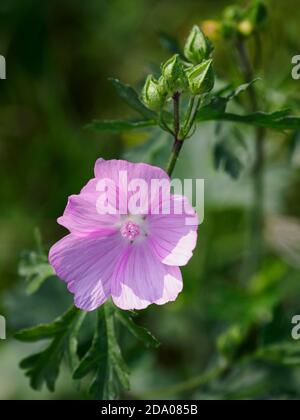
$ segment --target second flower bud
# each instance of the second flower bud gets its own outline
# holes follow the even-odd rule
[[[209,92],[213,89],[215,81],[214,71],[212,65],[212,59],[208,59],[210,60],[203,61],[201,64],[194,66],[187,70],[187,77],[190,91],[194,95],[201,95]]]

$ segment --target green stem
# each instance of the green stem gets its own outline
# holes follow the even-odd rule
[[[170,177],[172,174],[178,159],[178,157],[182,148],[184,140],[179,138],[180,126],[180,94],[179,92],[175,92],[173,96],[173,103],[174,125],[174,142],[172,152],[168,163],[166,169],[166,171]]]
[[[250,251],[249,266],[247,271],[250,276],[257,270],[260,264],[263,252],[263,238],[264,216],[264,173],[265,153],[264,149],[265,135],[265,128],[258,127],[255,131],[255,158],[252,172],[254,204],[251,212],[250,229]],[[242,72],[246,83],[251,82],[254,78],[252,66],[248,54],[244,41],[241,39],[237,39],[236,46]],[[252,84],[248,90],[249,94],[250,106],[252,112],[258,111],[258,101],[255,88]]]
[[[201,387],[207,384],[221,376],[227,369],[227,365],[224,364],[223,366],[218,366],[201,375],[196,376],[181,383],[172,386],[151,391],[144,393],[140,398],[146,399],[165,398],[171,396],[173,397]]]
[[[199,96],[196,100],[196,104],[195,104],[193,112],[191,116],[187,131],[186,136],[189,137],[190,137],[190,132],[195,122],[196,117],[198,112],[200,103],[201,103],[201,97]]]
[[[189,101],[188,109],[186,114],[185,121],[183,129],[184,134],[187,130],[187,126],[188,127],[190,122],[191,116],[193,109],[195,100],[195,96],[192,96]]]
[[[159,119],[159,123],[160,127],[166,131],[173,136],[174,134],[173,130],[170,128],[164,118],[163,111],[160,114]]]

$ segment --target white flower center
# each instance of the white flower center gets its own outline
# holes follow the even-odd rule
[[[138,239],[142,239],[142,238],[147,236],[146,223],[144,218],[140,216],[136,217],[130,216],[124,219],[121,223],[120,230],[120,232],[123,238],[129,240],[127,241],[133,242]]]

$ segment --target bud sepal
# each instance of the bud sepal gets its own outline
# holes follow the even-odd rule
[[[142,100],[145,105],[150,109],[156,111],[160,110],[164,105],[166,98],[166,94],[164,91],[161,81],[156,80],[153,75],[149,75],[146,80],[142,93]]]
[[[188,88],[188,84],[185,72],[185,64],[179,56],[180,55],[176,54],[173,56],[162,65],[162,70],[161,83],[164,87],[168,94],[173,95],[177,91],[182,92]]]
[[[191,31],[189,35],[184,48],[184,52],[185,56],[188,60],[194,64],[200,64],[203,60],[208,59],[211,55],[213,51],[213,45],[206,36],[196,24]]]
[[[209,92],[213,89],[215,81],[215,77],[212,65],[212,59],[209,59],[196,66],[194,66],[187,70],[187,76],[190,90],[193,95],[201,95]]]

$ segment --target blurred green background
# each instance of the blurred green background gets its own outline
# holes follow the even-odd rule
[[[171,139],[159,133],[149,140],[146,133],[131,135],[96,134],[83,127],[95,118],[121,118],[132,115],[118,97],[107,79],[112,76],[138,87],[150,69],[169,56],[158,36],[162,30],[183,42],[192,25],[207,19],[218,19],[224,7],[233,3],[222,0],[157,1],[153,0],[71,0],[42,2],[37,0],[2,0],[0,6],[0,53],[7,59],[7,80],[0,80],[0,311],[8,319],[8,339],[0,342],[0,399],[85,398],[85,387],[74,389],[68,370],[62,371],[56,393],[33,392],[17,363],[39,346],[21,344],[11,337],[16,329],[51,320],[69,305],[71,298],[62,282],[50,278],[34,296],[26,296],[24,280],[17,275],[21,251],[35,248],[34,229],[39,227],[46,250],[66,232],[56,224],[56,218],[62,214],[68,196],[77,192],[92,175],[93,165],[98,157],[108,158],[124,157],[163,165],[171,146]],[[125,351],[124,355],[131,369],[131,391],[126,398],[300,398],[300,348],[291,338],[291,317],[300,313],[300,209],[299,198],[300,176],[300,147],[296,133],[267,132],[268,158],[265,173],[266,227],[264,233],[266,248],[260,270],[249,279],[243,275],[249,232],[248,214],[252,199],[248,163],[253,153],[251,146],[253,130],[245,126],[238,128],[248,147],[241,149],[240,158],[244,165],[240,179],[234,180],[214,167],[215,123],[206,123],[185,146],[174,175],[206,179],[205,223],[199,228],[198,246],[192,261],[183,270],[185,289],[175,303],[141,312],[140,319],[163,343],[156,351],[145,350],[127,335],[121,337]],[[300,114],[299,82],[291,79],[291,59],[300,49],[298,37],[300,13],[297,0],[269,0],[270,16],[262,36],[262,65],[258,70],[261,108],[270,111],[287,107]],[[215,40],[216,71],[219,77],[236,85],[242,82],[230,42]],[[230,360],[230,369],[223,375],[201,386],[185,382],[214,366],[215,361]],[[264,357],[253,360],[246,356],[266,346],[271,350]],[[225,134],[230,138],[234,127],[229,125]],[[172,389],[173,385],[183,383],[182,389]]]

